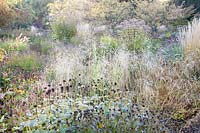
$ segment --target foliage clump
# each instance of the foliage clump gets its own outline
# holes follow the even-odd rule
[[[58,40],[66,42],[70,42],[73,36],[74,37],[76,35],[77,31],[76,26],[74,24],[70,24],[64,23],[56,22],[52,24],[51,23],[51,28],[53,33],[53,37],[54,39],[58,39]]]
[[[142,52],[144,50],[146,41],[148,41],[148,36],[146,35],[141,31],[140,31],[133,29],[126,29],[121,32],[123,33],[120,33],[120,36],[122,40],[126,45],[128,49],[128,50],[138,52]]]
[[[105,56],[109,54],[113,54],[118,50],[119,46],[118,40],[110,36],[103,36],[101,37],[100,38],[100,43],[97,49],[97,54],[100,56]]]
[[[151,1],[143,0],[135,0],[134,3],[136,7],[135,11],[136,15],[147,22],[147,24],[151,25],[152,27],[152,32],[156,32],[158,26],[161,25],[168,25],[177,21],[181,21],[180,20],[184,21],[184,19],[191,15],[194,11],[193,7],[191,6],[187,8],[184,8],[183,5],[178,6],[173,3],[174,2],[155,0]]]
[[[101,0],[103,1],[94,2],[93,6],[91,7],[90,14],[93,19],[104,23],[106,24],[110,24],[115,25],[130,17],[132,12],[131,10],[132,8],[130,3],[128,2],[120,2],[117,0]]]
[[[8,3],[10,2],[6,0],[1,0],[0,3],[0,27],[3,27],[8,25],[11,21],[11,19],[12,21],[15,15],[14,10],[12,8],[12,4]]]

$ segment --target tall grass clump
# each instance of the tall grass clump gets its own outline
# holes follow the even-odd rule
[[[41,70],[42,66],[42,63],[40,59],[34,54],[29,54],[31,55],[13,55],[9,60],[7,64],[7,65],[16,68],[14,67],[19,68],[20,68],[26,71]]]
[[[186,64],[185,71],[184,70],[186,77],[189,77],[195,79],[199,79],[200,77],[200,42],[200,34],[199,36],[200,28],[200,19],[195,18],[191,23],[189,23],[187,27],[183,28],[180,30],[180,34],[179,38],[182,46],[182,48],[184,55],[184,62]]]
[[[180,40],[183,47],[183,48],[185,55],[187,55],[192,52],[199,51],[200,47],[200,33],[199,35],[200,31],[200,19],[195,18],[191,23],[189,23],[187,27],[181,29],[180,34]]]

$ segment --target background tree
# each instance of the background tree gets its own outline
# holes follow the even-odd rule
[[[53,0],[21,0],[21,3],[16,5],[19,10],[21,10],[21,17],[18,17],[18,18],[15,22],[13,26],[16,27],[21,27],[26,28],[31,25],[33,25],[39,28],[44,28],[48,19],[48,6],[47,8],[48,3],[52,2]],[[27,17],[24,17],[25,16]]]
[[[13,9],[13,5],[14,5],[13,1],[1,0],[0,1],[0,26],[1,28],[7,26],[9,26],[7,25],[11,22],[15,15],[15,11]]]
[[[121,22],[126,19],[131,18],[131,13],[133,13],[133,8],[129,2],[122,1],[116,0],[104,0],[94,3],[91,9],[91,18],[92,16],[95,20],[103,22],[105,24],[110,24],[115,25]]]
[[[183,20],[192,14],[194,11],[192,6],[190,6],[186,8],[183,7],[183,5],[176,5],[172,2],[168,1],[155,0],[151,1],[145,0],[133,0],[135,1],[131,1],[135,4],[136,7],[135,12],[137,16],[144,20],[152,27],[152,31],[155,32],[156,32],[158,26],[164,24],[164,25],[168,25],[177,21],[178,20]]]

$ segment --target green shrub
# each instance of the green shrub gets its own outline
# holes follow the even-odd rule
[[[121,42],[125,44],[126,45],[128,50],[130,51],[134,51],[138,53],[139,52],[143,52],[146,46],[146,45],[150,39],[149,38],[146,34],[141,31],[133,29],[129,28],[131,29],[126,29],[122,31],[119,35],[121,39]]]
[[[76,26],[72,24],[60,23],[56,22],[51,25],[51,26],[53,34],[53,38],[58,40],[66,42],[70,42],[72,38],[73,37],[75,36],[77,32],[76,27]]]
[[[54,0],[22,0],[18,0],[21,2],[16,5],[19,9],[23,11],[24,12],[17,16],[15,20],[13,20],[13,28],[19,27],[20,28],[27,28],[33,24],[34,22],[37,26],[42,27],[46,26],[46,23],[48,19],[48,14],[47,16],[48,10],[48,6],[47,8],[48,3],[52,2]]]
[[[118,43],[116,39],[112,37],[108,36],[104,36],[100,38],[100,43],[102,44],[110,50],[115,51],[118,47]]]
[[[176,45],[176,43],[172,45],[171,46],[162,48],[162,52],[163,58],[167,61],[174,61],[182,59],[184,54],[183,51],[183,50],[180,44],[177,43]]]
[[[97,49],[97,54],[100,56],[102,56],[110,54],[114,54],[116,51],[118,47],[118,43],[117,39],[114,38],[109,36],[102,36],[100,39],[100,45]]]
[[[114,25],[117,23],[119,23],[133,16],[133,7],[130,2],[119,2],[119,0],[100,0],[102,1],[94,2],[90,10],[90,14],[91,18],[92,18],[96,20],[100,20],[98,21],[109,24]]]
[[[13,67],[18,67],[26,71],[39,70],[42,68],[42,63],[40,59],[34,54],[29,54],[31,55],[13,55],[9,60],[7,63],[8,66]]]
[[[15,5],[14,3],[10,3],[10,1],[6,0],[1,0],[0,3],[0,26],[1,28],[9,25],[15,17],[16,13],[13,9],[13,5],[14,7]]]
[[[153,52],[151,53],[156,53],[161,46],[161,41],[158,39],[149,39],[146,43],[145,45],[145,49],[148,51]]]

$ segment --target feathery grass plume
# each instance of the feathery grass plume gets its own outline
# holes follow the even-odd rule
[[[189,23],[187,27],[183,28],[180,30],[180,34],[179,39],[183,48],[184,53],[186,56],[192,52],[199,51],[200,47],[200,33],[199,35],[200,31],[200,19],[195,18],[191,23]]]
[[[190,23],[187,24],[189,25],[185,27],[180,30],[179,37],[180,42],[182,46],[183,52],[185,57],[184,60],[185,67],[184,70],[184,74],[187,78],[191,78],[197,80],[199,79],[200,63],[199,59],[200,57],[200,33],[199,35],[200,29],[200,19],[196,18],[194,18],[194,20]]]

